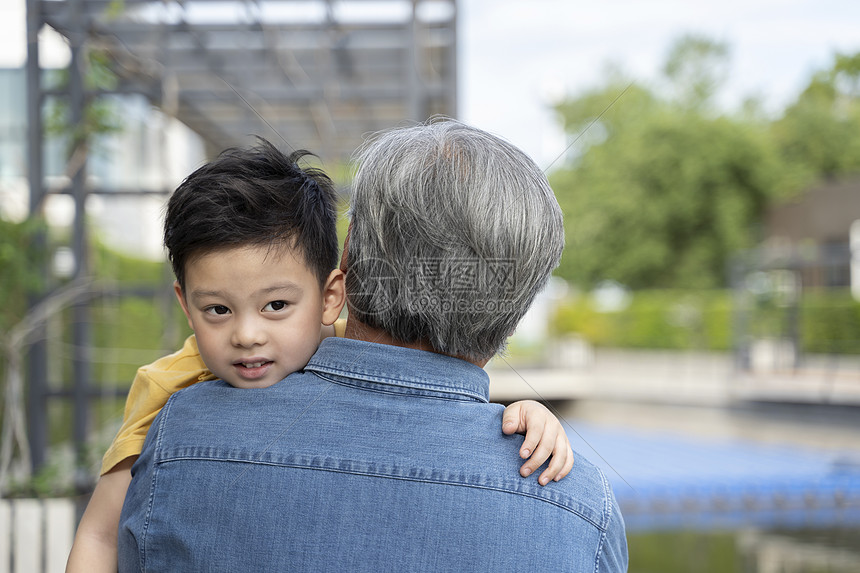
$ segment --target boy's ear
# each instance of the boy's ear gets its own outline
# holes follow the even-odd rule
[[[194,327],[192,323],[190,314],[187,306],[187,302],[184,295],[181,287],[177,280],[175,280],[173,285],[175,294],[184,313],[187,319],[190,328],[194,331]]]
[[[345,280],[343,271],[336,269],[331,271],[322,289],[322,298],[323,306],[322,323],[326,325],[331,325],[337,320],[345,303],[346,298],[345,291]]]

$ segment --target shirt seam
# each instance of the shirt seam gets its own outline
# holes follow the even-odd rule
[[[453,400],[463,397],[485,403],[489,403],[488,397],[482,393],[471,391],[467,389],[454,388],[449,385],[439,385],[418,380],[409,380],[398,378],[385,378],[379,375],[377,379],[371,379],[372,374],[364,373],[359,373],[349,370],[341,370],[333,367],[313,368],[309,366],[304,369],[330,382],[361,389],[369,389],[367,387],[344,380],[335,380],[325,376],[326,374],[360,381],[371,384],[377,384],[387,387],[406,388],[420,392],[433,392],[451,395]],[[390,391],[391,394],[402,394],[415,395],[404,392]]]
[[[405,387],[401,385],[390,385],[381,383],[384,387],[377,388],[354,383],[336,378],[331,377],[319,372],[310,372],[328,383],[357,390],[395,396],[407,397],[411,399],[427,399],[460,402],[479,401],[474,396],[455,394],[427,389],[421,389],[404,386],[416,392],[397,391],[389,389],[388,386],[392,386]],[[374,382],[366,382],[369,384],[377,384]],[[481,403],[490,403],[481,401]]]
[[[602,470],[598,469],[598,471],[603,484],[604,494],[604,523],[605,527],[601,530],[601,534],[596,553],[594,573],[599,573],[600,560],[609,529],[609,522],[611,521],[612,499],[610,487],[607,479]]]
[[[153,455],[153,461],[152,476],[146,515],[141,536],[140,549],[141,572],[146,570],[146,547],[148,530],[151,522],[154,503],[156,493],[159,469],[159,459],[162,446],[162,442],[164,434],[163,429],[167,418],[168,418],[175,394],[169,398],[167,402],[159,413],[160,417],[158,421],[156,437]]]
[[[460,487],[468,487],[526,497],[552,505],[577,516],[593,526],[600,532],[603,528],[591,518],[572,508],[558,502],[527,492],[510,490],[505,488],[450,480],[432,479],[423,478],[419,479],[407,476],[398,476],[389,474],[321,467],[305,464],[280,462],[276,463],[263,460],[256,460],[252,462],[244,459],[233,459],[226,457],[198,456],[172,456],[168,459],[159,460],[156,465],[182,461],[207,461],[246,464],[250,463],[262,465],[319,471],[406,481],[425,484],[429,483]]]

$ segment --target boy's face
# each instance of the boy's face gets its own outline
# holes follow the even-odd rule
[[[238,388],[264,388],[272,385],[305,366],[319,344],[322,324],[332,324],[339,314],[343,304],[343,274],[334,270],[321,290],[317,277],[307,268],[301,256],[288,248],[274,249],[264,247],[248,246],[215,251],[190,260],[185,267],[185,293],[175,284],[176,294],[194,332],[202,358],[214,375]]]

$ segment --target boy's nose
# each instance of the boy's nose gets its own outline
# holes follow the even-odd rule
[[[264,344],[266,341],[266,336],[265,329],[260,326],[256,321],[247,319],[237,320],[233,331],[231,343],[236,347],[249,348],[255,346]]]

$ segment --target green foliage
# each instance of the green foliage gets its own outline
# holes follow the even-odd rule
[[[843,55],[835,56],[832,68],[815,74],[797,100],[772,127],[773,136],[778,144],[787,164],[795,169],[803,169],[808,178],[829,176],[850,171],[860,170],[860,53],[851,56]]]
[[[743,566],[741,554],[733,532],[724,532],[665,531],[667,532],[633,533],[628,535],[629,569],[630,573],[739,573],[746,570]]]
[[[592,145],[598,144],[625,130],[628,124],[636,122],[639,118],[654,115],[668,111],[663,101],[650,91],[617,73],[613,73],[603,87],[587,91],[577,97],[565,100],[557,105],[556,110],[565,131],[580,138],[578,142],[587,149]],[[607,105],[624,93],[615,106],[608,110]],[[593,123],[599,117],[599,122]]]
[[[84,110],[84,116],[83,121],[71,126],[68,107],[65,101],[52,101],[47,110],[47,116],[45,120],[45,130],[48,135],[68,137],[71,142],[76,143],[87,140],[94,135],[100,135],[119,132],[122,128],[121,118],[118,112],[116,103],[110,99],[103,98],[92,101]]]
[[[757,224],[778,181],[779,165],[775,152],[758,130],[725,118],[709,119],[693,113],[667,110],[655,105],[648,114],[633,118],[604,142],[590,147],[574,167],[554,174],[551,181],[566,216],[567,249],[557,274],[580,285],[589,286],[606,279],[615,280],[632,288],[711,288],[724,285],[726,263],[733,252],[755,245]]]
[[[691,109],[702,108],[708,104],[716,91],[724,81],[728,71],[727,65],[728,51],[727,44],[713,41],[701,36],[690,35],[682,37],[673,44],[664,67],[664,74],[673,83],[679,103]]]
[[[125,297],[118,300],[107,300],[92,309],[91,319],[96,326],[93,332],[93,377],[104,382],[117,384],[121,387],[129,385],[138,367],[159,357],[164,352],[164,341],[165,323],[175,312],[176,302],[172,295],[166,302],[167,308],[156,299],[136,297]]]
[[[3,495],[12,498],[42,498],[65,497],[73,496],[77,493],[70,478],[72,474],[67,467],[63,467],[55,461],[50,461],[28,480],[19,482],[15,481],[9,484],[8,489]]]
[[[165,261],[145,261],[114,251],[102,244],[97,244],[93,250],[93,271],[96,277],[129,287],[134,286],[156,290],[155,296],[124,296],[120,298],[107,296],[92,306],[91,320],[93,324],[94,368],[93,375],[95,380],[127,386],[131,381],[138,367],[159,357],[166,351],[173,351],[190,332],[177,304],[172,291],[172,273]],[[166,339],[165,332],[175,334]]]
[[[139,259],[117,252],[102,244],[94,245],[92,265],[94,275],[99,278],[111,279],[136,284],[157,284],[172,280],[170,272],[166,267],[166,261],[152,261]]]
[[[851,296],[850,292],[828,292],[820,291],[807,294],[804,299],[800,315],[800,327],[802,348],[807,352],[830,354],[860,354],[860,303]]]
[[[124,14],[126,6],[125,4],[125,0],[111,0],[104,12],[105,18],[110,21],[115,19],[119,17]]]
[[[629,306],[620,311],[600,312],[592,298],[586,296],[566,301],[558,307],[551,324],[552,330],[556,335],[577,334],[596,346],[634,348],[728,350],[731,346],[731,295],[726,291],[637,291],[632,295]]]
[[[80,147],[89,147],[97,136],[120,132],[122,128],[121,116],[116,101],[106,96],[89,97],[83,109],[83,118],[73,124],[68,102],[64,99],[48,99],[44,124],[46,134],[64,138],[69,142],[69,157]],[[86,49],[85,54],[84,88],[88,90],[114,90],[120,81],[111,68],[112,62],[111,56],[102,50]],[[67,70],[59,71],[53,80],[60,88],[68,85],[69,75]]]
[[[584,296],[568,299],[558,306],[552,320],[551,327],[554,334],[560,336],[576,334],[597,347],[642,348],[689,350],[729,351],[733,344],[732,324],[734,308],[731,291],[722,290],[644,290],[633,293],[626,309],[601,313],[592,297]],[[796,308],[790,305],[776,305],[759,297],[753,299],[748,310],[749,332],[754,338],[791,338],[792,313],[796,313],[801,352],[813,354],[860,354],[860,303],[846,291],[812,291],[804,294]]]
[[[558,275],[586,289],[609,279],[633,288],[718,288],[727,285],[726,266],[733,253],[755,246],[759,241],[765,212],[776,200],[793,195],[824,175],[860,169],[860,55],[836,57],[832,69],[815,75],[807,88],[781,118],[772,122],[763,119],[754,102],[747,102],[738,117],[715,114],[707,105],[719,85],[728,51],[726,45],[691,36],[676,42],[664,68],[675,99],[632,83],[616,74],[609,76],[605,85],[564,101],[556,107],[567,133],[577,134],[578,152],[550,178],[566,217],[567,245]],[[623,90],[624,96],[610,109],[606,108]]]
[[[342,197],[337,206],[338,217],[337,222],[337,231],[339,244],[342,246],[347,235],[349,224],[349,204],[348,199]]]
[[[19,223],[9,222],[0,218],[0,291],[0,299],[3,303],[0,307],[0,332],[4,332],[22,319],[29,308],[28,294],[39,290],[42,286],[41,269],[46,259],[46,251],[40,240],[44,235],[46,229],[43,221],[36,219],[29,219]]]

